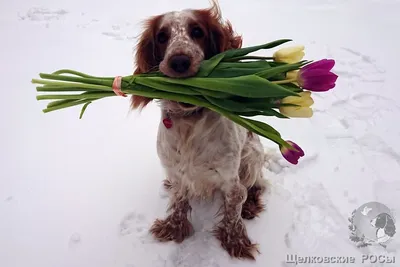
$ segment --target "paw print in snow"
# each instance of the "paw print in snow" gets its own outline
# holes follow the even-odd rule
[[[145,216],[142,214],[134,212],[131,212],[124,217],[120,223],[119,228],[119,232],[121,236],[131,235],[129,234],[135,233],[139,234],[145,232],[146,227],[145,222]]]

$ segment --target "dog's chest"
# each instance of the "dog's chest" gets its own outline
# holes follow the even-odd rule
[[[172,128],[167,128],[161,122],[159,130],[157,148],[160,159],[167,171],[168,175],[180,180],[198,180],[201,176],[201,181],[208,180],[211,182],[215,182],[219,180],[221,175],[225,176],[226,168],[234,169],[235,161],[237,161],[243,141],[239,137],[238,128],[229,121],[220,117],[211,114],[210,116],[204,116],[199,119],[195,118],[171,118]]]

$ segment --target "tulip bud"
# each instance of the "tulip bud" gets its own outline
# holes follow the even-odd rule
[[[292,63],[296,63],[300,61],[301,61],[305,54],[304,51],[304,46],[300,45],[296,46],[284,48],[283,48],[277,51],[273,54],[274,60],[277,62],[282,62],[291,64]]]
[[[298,160],[305,155],[304,151],[295,143],[291,141],[285,141],[288,143],[294,148],[298,151],[291,150],[285,147],[281,147],[280,150],[282,154],[283,157],[289,162],[295,165],[298,164]]]
[[[299,96],[289,96],[282,99],[281,104],[293,104],[293,106],[287,106],[283,105],[279,107],[279,112],[288,117],[307,118],[308,118],[312,117],[313,113],[312,109],[310,107],[314,102],[312,98],[311,97],[311,92],[307,91],[299,93]]]

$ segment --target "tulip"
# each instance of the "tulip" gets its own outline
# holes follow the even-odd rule
[[[286,73],[286,76],[287,80],[292,81],[292,83],[296,84],[298,87],[298,81],[297,83],[298,77],[298,75],[299,71],[297,70],[293,70],[295,71],[290,71]]]
[[[331,72],[331,71],[335,64],[335,60],[322,59],[324,60],[317,61],[308,65],[304,66],[298,73],[297,81],[300,86],[304,89],[316,92],[320,92],[327,91],[335,87],[335,83],[338,77],[337,75]]]
[[[289,162],[295,165],[298,164],[298,160],[305,155],[304,151],[295,143],[291,141],[285,141],[288,143],[294,148],[298,151],[291,150],[288,148],[284,147],[280,147],[280,150],[284,158]]]
[[[273,57],[276,62],[292,63],[296,63],[300,61],[301,61],[305,54],[304,51],[304,46],[300,45],[296,46],[284,48],[283,48],[277,51],[273,54]]]
[[[311,97],[311,92],[309,91],[306,91],[299,93],[299,96],[289,96],[284,98],[279,102],[282,104],[291,104],[296,106],[287,105],[283,105],[279,107],[279,111],[284,115],[288,117],[308,118],[312,117],[313,113],[312,109],[310,107],[314,102],[312,98]]]

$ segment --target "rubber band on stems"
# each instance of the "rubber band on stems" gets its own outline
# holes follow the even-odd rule
[[[127,97],[127,95],[121,91],[122,77],[123,76],[116,76],[113,82],[112,87],[113,90],[116,95],[124,97]]]

